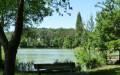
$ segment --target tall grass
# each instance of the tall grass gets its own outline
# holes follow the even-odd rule
[[[67,59],[63,61],[59,61],[58,58],[54,63],[54,64],[61,63],[75,63],[72,61]]]
[[[24,62],[19,62],[19,60],[16,60],[16,71],[19,72],[24,72],[29,71],[27,72],[33,71],[33,69],[34,61],[30,61],[26,63]]]

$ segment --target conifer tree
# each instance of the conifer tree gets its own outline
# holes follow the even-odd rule
[[[83,29],[83,25],[82,18],[80,12],[78,12],[76,23],[76,27],[75,38],[75,45],[77,46],[81,45],[82,35]]]

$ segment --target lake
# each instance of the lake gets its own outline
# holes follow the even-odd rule
[[[40,63],[38,64],[47,63],[53,63],[58,60],[59,61],[61,62],[68,61],[76,62],[76,59],[74,55],[74,51],[71,49],[18,49],[17,58],[19,61],[24,62],[34,61],[34,63]]]

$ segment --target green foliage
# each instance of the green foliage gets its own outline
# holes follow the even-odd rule
[[[5,58],[6,62],[5,60],[6,67],[5,65],[5,70],[4,74],[14,74],[14,71],[15,61],[11,61],[11,62],[8,60],[13,60],[11,58],[15,59],[16,58],[16,54],[18,46],[20,42],[21,35],[23,27],[24,24],[24,27],[30,26],[28,25],[33,25],[33,22],[38,23],[43,21],[44,17],[49,16],[51,16],[53,11],[55,10],[59,13],[60,13],[59,8],[61,8],[62,7],[65,11],[67,14],[67,9],[73,9],[70,7],[70,3],[69,0],[65,1],[65,0],[63,1],[59,0],[55,1],[53,0],[49,1],[43,0],[15,0],[17,1],[11,0],[0,0],[0,23],[1,21],[0,27],[0,31],[1,29],[0,34],[1,32],[0,37],[0,42],[3,46],[5,50],[5,55],[6,57],[10,55],[10,54],[14,56],[10,58]],[[13,26],[15,26],[15,31],[12,37],[11,36],[11,41],[8,41],[5,35],[4,34],[4,30],[3,30],[5,26],[9,28],[11,26],[15,25]],[[13,50],[11,49],[15,46],[15,49]],[[8,65],[12,65],[10,71],[10,66]],[[35,43],[32,43],[33,47]],[[25,43],[22,42],[24,46]],[[6,64],[6,63],[10,63],[11,64]],[[36,39],[31,39],[34,40]],[[15,43],[16,45],[14,45]]]
[[[36,22],[42,22],[44,18],[44,17],[49,16],[53,15],[52,14],[52,12],[56,11],[58,13],[62,15],[64,14],[60,13],[60,10],[58,10],[62,7],[67,14],[71,14],[67,12],[67,9],[70,9],[71,11],[72,7],[70,6],[70,2],[67,0],[68,1],[62,0],[64,1],[58,0],[59,1],[49,0],[35,0],[33,1],[29,0],[25,0],[24,3],[24,27],[27,27],[32,25],[32,22],[38,23]],[[15,25],[16,18],[17,14],[16,16],[18,5],[20,0],[14,1],[15,0],[10,0],[4,1],[6,0],[0,0],[0,20],[1,22],[3,27],[6,26],[8,28],[13,25]]]
[[[81,49],[83,50],[77,50],[75,51],[75,55],[77,60],[76,63],[77,61],[77,66],[81,66],[82,68],[82,70],[90,69],[98,67],[105,65],[105,60],[102,53],[96,50],[89,50],[91,51],[87,50]]]
[[[74,40],[74,36],[69,35],[64,38],[64,42],[63,46],[66,48],[73,48],[74,47],[73,44]]]
[[[88,61],[86,65],[87,68],[89,69],[93,69],[99,67],[103,66],[102,65],[100,62],[100,61],[97,60],[97,58],[93,58],[89,60]]]
[[[88,19],[87,24],[84,24],[84,28],[82,34],[81,46],[85,47],[83,46],[92,47],[93,47],[93,41],[94,41],[93,37],[94,25],[93,16],[91,14],[89,21]]]
[[[79,12],[77,16],[76,24],[76,28],[75,31],[76,29],[75,34],[75,45],[77,46],[81,45],[82,38],[83,28],[84,30],[82,19],[80,12]]]
[[[32,71],[33,69],[34,62],[32,61],[26,63],[22,62],[19,62],[19,60],[16,60],[16,72],[20,72],[24,73],[26,71]]]
[[[53,63],[55,64],[64,63],[75,63],[73,61],[66,59],[68,60],[62,61],[57,60]]]
[[[108,48],[114,50],[120,50],[120,39],[116,40],[113,40],[109,42]]]
[[[23,36],[20,44],[20,47],[27,47],[27,41]]]
[[[119,0],[106,0],[102,2],[97,2],[99,3],[95,6],[102,8],[102,9],[101,11],[97,13],[97,19],[96,17],[97,24],[95,29],[94,36],[95,42],[93,43],[97,45],[95,46],[102,48],[107,49],[107,47],[110,41],[113,41],[119,39],[120,35],[119,36],[120,27],[119,23],[120,25],[120,9]]]
[[[74,41],[75,30],[71,28],[69,29],[62,29],[64,28],[54,29],[40,28],[33,28],[29,29],[25,28],[23,34],[20,45],[20,47],[24,48],[29,47],[35,48],[36,47],[51,47],[55,48],[55,47],[59,48],[57,47],[61,48],[64,47],[68,48],[72,48],[73,47],[72,45]]]

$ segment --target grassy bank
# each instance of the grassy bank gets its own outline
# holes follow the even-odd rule
[[[62,73],[48,74],[41,74],[44,75],[120,75],[120,65],[108,65],[94,69],[88,70],[84,72],[80,72],[70,73],[71,72],[67,73]],[[37,75],[37,72],[36,74],[30,73],[20,73],[16,72],[15,75]],[[4,72],[0,71],[0,75],[4,75],[2,73]]]

